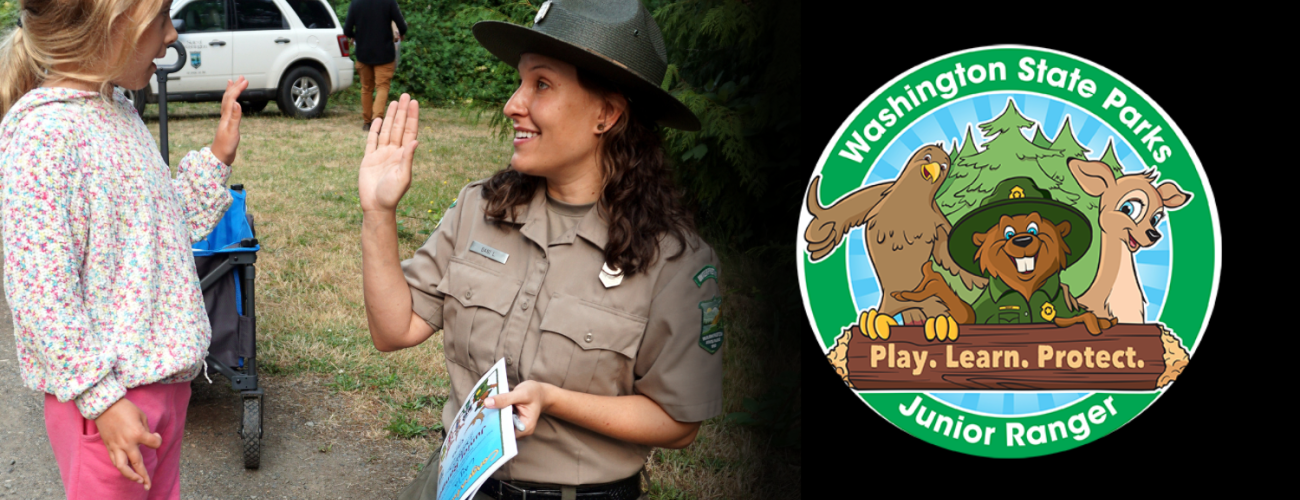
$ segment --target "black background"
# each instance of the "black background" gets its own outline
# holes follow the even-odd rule
[[[1220,220],[1222,248],[1220,283],[1212,319],[1186,371],[1170,389],[1137,417],[1113,433],[1073,450],[1038,458],[1018,460],[985,459],[946,450],[913,437],[884,420],[848,390],[826,361],[810,329],[804,329],[804,407],[806,484],[862,493],[862,486],[884,478],[932,477],[924,485],[940,485],[949,476],[963,486],[971,465],[1002,469],[1056,471],[1068,491],[1080,492],[1077,481],[1085,470],[1166,474],[1187,480],[1186,472],[1215,471],[1209,478],[1239,480],[1245,477],[1225,474],[1251,473],[1266,460],[1282,460],[1294,439],[1286,436],[1289,419],[1276,411],[1288,405],[1285,392],[1268,393],[1260,389],[1285,382],[1271,380],[1272,364],[1281,359],[1259,349],[1292,349],[1265,339],[1267,329],[1240,327],[1251,307],[1266,299],[1239,287],[1255,285],[1248,279],[1234,279],[1233,272],[1251,272],[1256,266],[1234,266],[1231,259],[1247,257],[1234,249],[1233,236],[1247,232],[1235,225],[1261,209],[1233,211],[1236,204],[1256,202],[1294,177],[1292,167],[1274,170],[1273,182],[1251,173],[1271,161],[1254,159],[1241,146],[1262,142],[1250,128],[1261,124],[1248,114],[1288,93],[1277,87],[1259,88],[1266,78],[1252,62],[1260,59],[1263,42],[1242,37],[1250,29],[1181,26],[1176,30],[1151,30],[1147,23],[1130,32],[1097,28],[1094,22],[1059,28],[1009,17],[996,23],[960,21],[961,13],[947,12],[941,16],[959,26],[989,26],[1000,35],[981,34],[980,29],[919,28],[905,33],[876,32],[876,26],[898,24],[899,19],[852,13],[806,19],[803,70],[811,77],[802,157],[805,168],[797,174],[806,182],[830,138],[861,102],[892,78],[927,60],[955,51],[996,44],[1019,44],[1048,48],[1076,55],[1119,74],[1153,99],[1179,127],[1199,157],[1214,194]],[[846,482],[828,481],[826,474],[845,477]],[[1008,62],[1008,76],[1014,78],[1014,66]]]

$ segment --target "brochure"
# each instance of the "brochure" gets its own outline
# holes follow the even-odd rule
[[[443,444],[438,481],[438,500],[468,500],[494,471],[517,454],[513,420],[513,406],[508,406],[502,409],[489,409],[484,407],[484,399],[509,391],[503,357],[480,379],[462,404]]]

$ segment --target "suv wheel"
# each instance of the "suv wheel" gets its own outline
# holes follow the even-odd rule
[[[124,96],[131,102],[137,111],[138,115],[143,119],[143,116],[147,101],[147,97],[150,92],[150,88],[147,84],[143,89],[135,90],[129,90],[123,89]]]
[[[278,90],[277,105],[284,114],[297,118],[314,118],[320,116],[325,108],[329,93],[324,77],[315,69],[307,66],[303,66],[294,69],[284,78]]]
[[[268,100],[258,100],[254,101],[239,101],[242,113],[249,114],[257,113],[265,109],[268,104]]]

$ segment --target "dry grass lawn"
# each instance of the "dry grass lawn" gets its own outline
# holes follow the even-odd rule
[[[325,377],[339,396],[347,399],[355,416],[368,423],[365,435],[372,439],[398,439],[428,456],[441,440],[440,409],[449,394],[440,331],[427,343],[395,353],[381,353],[372,346],[365,321],[361,283],[360,212],[356,195],[356,170],[363,153],[365,138],[354,88],[333,97],[324,117],[311,121],[293,120],[280,114],[273,103],[262,113],[244,117],[242,139],[230,184],[244,183],[262,247],[257,266],[258,357],[264,373],[279,377]],[[720,416],[705,423],[696,443],[684,450],[655,450],[649,463],[652,497],[668,499],[749,498],[798,498],[799,494],[799,451],[771,446],[770,435],[728,422]],[[484,177],[508,163],[510,144],[493,136],[486,123],[475,123],[454,109],[421,109],[420,149],[415,160],[412,186],[399,208],[400,256],[409,257],[422,243],[461,188],[470,181]],[[743,411],[742,399],[761,395],[766,374],[775,369],[798,370],[798,360],[772,361],[773,335],[759,332],[752,293],[741,292],[756,285],[737,280],[748,273],[723,272],[724,316],[729,325],[725,350],[725,412]],[[172,166],[187,153],[210,143],[219,114],[218,103],[174,103],[169,106],[169,139]],[[744,261],[724,257],[723,270],[746,267]],[[157,133],[156,105],[145,111],[148,124]]]

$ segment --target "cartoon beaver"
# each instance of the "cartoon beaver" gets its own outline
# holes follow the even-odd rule
[[[936,296],[947,306],[951,315],[926,319],[926,335],[929,340],[957,340],[959,324],[1016,324],[1052,322],[1063,328],[1082,321],[1094,336],[1115,324],[1114,319],[1100,318],[1080,306],[1060,282],[1059,273],[1078,260],[1086,252],[1092,236],[1091,225],[1077,209],[1051,198],[1050,193],[1040,189],[1029,177],[1014,177],[1002,181],[977,209],[966,215],[954,225],[950,245],[953,260],[964,270],[989,277],[989,285],[972,304],[967,304],[954,293],[940,274],[923,265],[923,281],[913,291],[893,292],[892,296],[901,301],[917,301]]]

